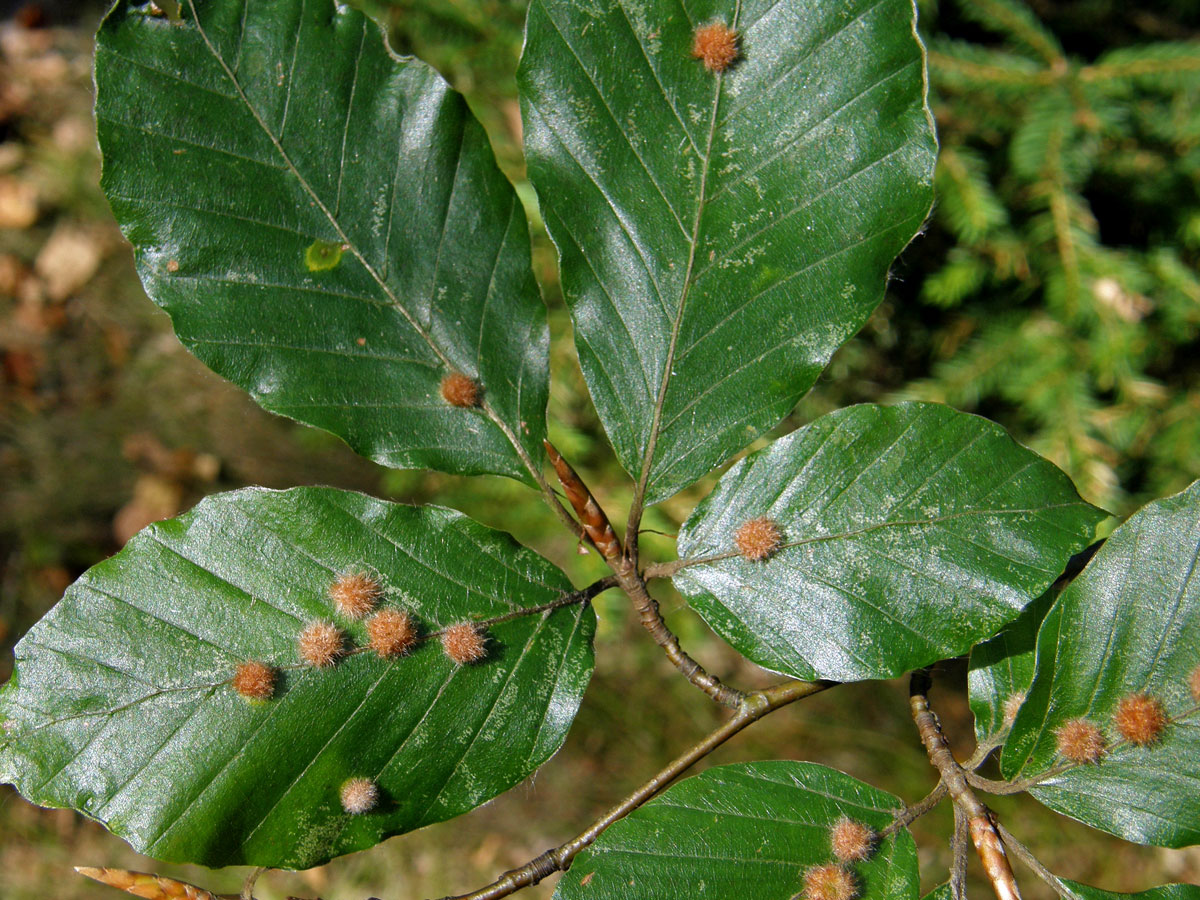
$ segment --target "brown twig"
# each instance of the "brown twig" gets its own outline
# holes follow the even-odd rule
[[[893,821],[881,831],[881,836],[885,837],[906,827],[916,820],[930,811],[944,799],[948,792],[944,782],[941,781],[923,798],[910,806],[896,812]]]
[[[929,670],[921,670],[913,673],[910,690],[910,703],[913,717],[931,762],[938,771],[956,807],[966,818],[969,832],[985,871],[999,900],[1020,900],[1020,893],[1002,842],[990,812],[977,798],[968,783],[965,772],[954,758],[936,717],[929,707],[927,695],[930,684]]]
[[[997,827],[1003,839],[1010,849],[1015,857],[1031,870],[1060,896],[1066,900],[1078,900],[1079,895],[1073,891],[1060,879],[1042,864],[1040,860],[1001,824],[997,823]]]
[[[630,598],[642,624],[675,667],[692,683],[717,702],[735,709],[745,700],[746,694],[722,683],[685,652],[662,618],[657,602],[649,593],[645,579],[638,571],[634,559],[624,552],[604,512],[582,480],[551,443],[546,440],[545,447],[569,501],[579,517],[584,533],[613,569],[617,582]]]
[[[692,765],[749,725],[779,708],[833,686],[833,682],[811,682],[787,681],[747,695],[735,714],[731,718],[661,770],[573,839],[544,853],[522,866],[506,872],[493,883],[471,893],[444,898],[442,900],[498,900],[520,889],[537,883],[554,872],[566,871],[577,854],[592,844],[603,831],[659,793]]]

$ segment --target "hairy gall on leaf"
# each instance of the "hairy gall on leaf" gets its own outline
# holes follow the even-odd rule
[[[1106,751],[1106,743],[1100,728],[1085,718],[1077,718],[1068,721],[1055,730],[1058,752],[1068,761],[1076,763],[1096,763]]]
[[[317,668],[327,668],[333,666],[343,655],[345,648],[345,635],[334,624],[324,621],[313,621],[304,628],[297,639],[300,657],[305,664]]]
[[[232,681],[232,686],[237,693],[250,700],[263,701],[268,700],[274,695],[277,675],[277,670],[261,662],[255,661],[245,661],[238,665]]]
[[[371,649],[382,658],[388,659],[403,655],[415,644],[418,636],[417,629],[411,617],[404,611],[393,609],[381,609],[366,623]]]
[[[340,793],[341,805],[346,812],[355,815],[364,814],[371,811],[379,804],[379,793],[377,785],[370,779],[360,777],[350,779],[343,784]]]
[[[340,576],[329,588],[329,595],[337,610],[346,617],[355,620],[362,619],[374,609],[382,594],[382,588],[376,579],[362,572],[350,572]]]
[[[714,73],[722,72],[737,59],[739,54],[737,33],[720,21],[698,27],[694,35],[692,55],[703,62],[705,68]]]
[[[1140,692],[1122,698],[1113,715],[1114,724],[1123,738],[1136,745],[1144,746],[1156,743],[1161,737],[1169,719],[1161,700],[1145,692]]]
[[[469,623],[462,623],[448,627],[441,636],[441,643],[446,655],[457,665],[467,665],[481,660],[487,655],[487,635],[478,627]]]
[[[825,864],[809,868],[804,875],[804,886],[801,897],[805,900],[854,900],[858,894],[858,887],[852,873],[841,865],[833,864]]]

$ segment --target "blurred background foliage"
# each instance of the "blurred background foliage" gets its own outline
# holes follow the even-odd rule
[[[1200,475],[1200,14],[1196,0],[1131,4],[1105,0],[919,0],[941,146],[937,205],[927,230],[899,260],[884,303],[775,435],[849,403],[916,397],[939,400],[993,418],[1070,473],[1086,498],[1123,517],[1149,499],[1178,490]],[[583,584],[605,572],[593,554],[581,554],[531,492],[508,480],[385,470],[353,454],[334,438],[268,415],[185,353],[138,284],[130,256],[96,185],[99,167],[91,118],[90,43],[103,6],[98,0],[43,0],[0,6],[0,682],[11,674],[11,646],[79,574],[153,519],[176,515],[207,493],[243,486],[326,483],[400,500],[454,506],[537,547]],[[598,598],[597,674],[564,751],[532,780],[476,812],[297,876],[270,875],[258,896],[420,897],[471,889],[570,836],[719,720],[720,712],[670,670],[616,595]],[[526,0],[358,0],[388,30],[395,49],[427,59],[466,95],[531,213],[537,269],[550,310],[552,343],[551,435],[619,522],[629,499],[628,479],[613,460],[579,374],[550,246],[524,175],[515,78]],[[934,781],[907,714],[904,684],[841,687],[774,716],[714,755],[708,763],[783,756],[818,760],[915,801]],[[243,872],[209,873],[151,862],[74,813],[39,811],[0,788],[0,896],[7,900],[117,896],[70,874],[69,865],[111,865],[164,872],[236,893]],[[1200,851],[1146,850],[1103,837],[1018,798],[997,799],[1004,822],[1062,876],[1126,892],[1168,881],[1200,881]],[[716,673],[746,687],[770,680],[715,640],[666,585],[658,587],[669,620],[689,648]],[[934,700],[961,754],[969,753],[971,729],[961,661],[947,666]],[[670,558],[673,532],[714,481],[711,477],[646,516],[648,555]],[[925,888],[945,879],[950,820],[943,810],[916,823]],[[1019,871],[1028,898],[1050,898],[1043,885]],[[549,898],[550,884],[523,894]]]

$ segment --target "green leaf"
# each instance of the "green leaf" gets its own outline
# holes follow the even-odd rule
[[[147,527],[118,555],[88,571],[16,648],[17,673],[0,695],[7,736],[0,746],[0,778],[40,805],[74,808],[103,823],[139,851],[163,860],[304,868],[476,807],[527,776],[560,747],[591,674],[594,612],[579,603],[547,610],[572,588],[561,571],[508,537],[448,509],[407,507],[324,487],[278,492],[253,488],[208,498],[185,516]],[[334,614],[327,591],[340,572],[375,572],[386,591],[383,605],[406,609],[419,624],[423,638],[409,654],[387,662],[370,651],[350,653],[330,669],[301,665],[296,640],[308,621],[336,622],[355,648],[369,643],[365,625]],[[468,620],[487,626],[487,655],[478,663],[455,666],[435,638],[439,630]],[[237,695],[229,680],[244,659],[279,667],[273,699],[252,701]],[[377,810],[353,817],[341,809],[340,788],[353,776],[375,779],[382,797]]]
[[[1200,886],[1185,884],[1170,884],[1135,893],[1121,893],[1111,892],[1062,878],[1061,882],[1073,895],[1081,900],[1200,900]],[[923,900],[951,900],[952,896],[949,883],[939,886],[924,896]]]
[[[879,831],[892,824],[894,811],[904,806],[898,798],[835,770],[809,762],[771,761],[715,767],[677,784],[609,828],[574,861],[555,891],[555,900],[633,900],[637,898],[702,897],[712,900],[787,900],[802,890],[804,874],[811,867],[831,863],[830,828],[844,816]],[[909,832],[903,829],[880,840],[869,860],[850,865],[859,886],[858,900],[916,900],[919,883],[915,845]]]
[[[893,259],[914,235],[930,208],[936,143],[924,95],[922,49],[914,34],[913,5],[907,0],[794,3],[742,0],[532,0],[519,78],[529,170],[549,232],[560,252],[562,285],[572,312],[582,369],[618,458],[630,474],[645,481],[645,501],[652,504],[677,492],[782,419],[812,384],[834,351],[861,327],[883,296],[885,275]],[[712,73],[692,55],[694,30],[718,20],[737,30],[739,59],[722,73]]]
[[[335,433],[359,452],[391,467],[430,467],[457,473],[500,473],[532,483],[529,467],[542,458],[548,383],[548,335],[545,312],[531,272],[528,227],[520,201],[497,167],[484,131],[439,75],[420,61],[391,56],[375,23],[334,0],[186,0],[179,25],[121,0],[102,24],[96,48],[97,126],[104,161],[102,185],[136,256],[138,270],[148,294],[169,313],[181,342],[215,371],[249,391],[264,408]],[[449,372],[460,372],[482,385],[482,406],[458,409],[443,399],[438,386]]]
[[[1034,670],[1034,650],[1038,630],[1054,599],[1053,592],[1047,592],[1024,609],[1015,621],[994,637],[977,645],[971,650],[968,674],[969,705],[975,718],[975,734],[980,743],[993,738],[1009,728],[1033,678]]]
[[[1200,842],[1200,668],[1200,579],[1196,578],[1200,549],[1200,485],[1199,481],[1180,494],[1147,505],[1112,534],[1083,573],[1064,590],[1045,619],[1038,636],[1035,677],[1003,750],[1002,769],[1006,777],[1036,781],[1030,793],[1050,808],[1127,840],[1175,848]],[[1125,697],[1144,693],[1159,701],[1169,720],[1157,741],[1143,747],[1122,739],[1113,717]],[[1073,765],[1058,752],[1057,729],[1081,717],[1097,726],[1108,745],[1099,763]]]
[[[858,680],[888,677],[966,651],[1012,620],[1053,582],[1072,553],[1086,545],[1104,513],[1081,501],[1067,477],[1052,464],[1014,442],[998,424],[936,404],[904,403],[891,407],[860,405],[829,414],[739,462],[722,477],[715,491],[698,506],[680,532],[678,550],[685,567],[674,576],[676,586],[715,631],[759,665],[806,679]],[[781,536],[781,549],[764,561],[741,557],[734,539],[744,523],[764,516],[773,521]]]
[[[1063,879],[1063,883],[1075,894],[1083,900],[1200,900],[1200,886],[1192,884],[1170,884],[1156,887],[1136,893],[1122,893],[1112,892],[1069,880]]]

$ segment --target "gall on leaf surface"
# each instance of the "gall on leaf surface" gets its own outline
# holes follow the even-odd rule
[[[679,531],[678,554],[687,565],[674,575],[675,586],[718,634],[759,665],[803,679],[857,680],[885,678],[967,651],[1011,621],[1053,582],[1072,554],[1089,544],[1095,525],[1107,515],[1081,500],[1066,475],[1049,462],[1018,444],[997,424],[935,403],[902,403],[892,407],[861,405],[834,412],[746,457],[727,472]],[[771,558],[756,563],[741,557],[733,541],[741,522],[764,515],[779,525],[784,541]]]
[[[96,46],[97,128],[103,159],[102,187],[135,254],[139,274],[149,296],[169,313],[180,341],[214,371],[248,391],[266,409],[332,432],[360,453],[388,466],[503,475],[534,483],[522,457],[541,461],[548,387],[547,316],[531,271],[527,220],[516,193],[498,169],[485,133],[458,94],[426,63],[392,56],[378,27],[356,10],[332,0],[184,0],[181,24],[146,14],[146,5],[119,0],[100,28]],[[473,380],[485,402],[480,408],[456,408],[441,395],[442,380],[451,372]]]
[[[1122,838],[1139,843],[1175,847],[1200,843],[1200,702],[1191,694],[1190,679],[1200,657],[1200,485],[1199,481],[1179,494],[1148,504],[1112,533],[1087,567],[1060,595],[1042,624],[1037,640],[1035,673],[1026,699],[1002,750],[1001,766],[1005,777],[1038,781],[1029,793],[1051,809]],[[1098,764],[1071,765],[1060,755],[1056,734],[1068,721],[1084,718],[1100,727],[1109,745]],[[1131,724],[1119,714],[1132,705],[1145,711],[1159,707],[1166,717],[1156,732],[1142,715]],[[1142,745],[1121,737],[1122,722],[1130,732]]]
[[[404,832],[466,812],[522,780],[561,746],[590,677],[595,616],[588,605],[521,613],[571,592],[566,575],[507,536],[447,509],[407,507],[328,488],[299,488],[283,492],[250,489],[209,497],[188,514],[144,529],[119,554],[87,571],[16,647],[16,676],[0,692],[0,778],[40,805],[73,808],[99,821],[145,854],[168,861],[306,868]],[[369,623],[346,623],[347,646],[357,648],[326,670],[301,662],[296,638],[307,623],[333,615],[327,587],[337,574],[362,565],[378,573],[385,590],[379,610],[404,609],[419,624],[423,638],[404,655],[386,660],[370,649]],[[497,619],[489,625],[488,657],[464,667],[446,658],[435,634],[450,624]],[[245,659],[262,660],[277,672],[271,698],[247,703],[231,682]],[[367,779],[377,787],[377,804],[356,815],[346,814],[340,792],[350,779]]]
[[[916,232],[930,209],[936,144],[923,86],[923,51],[915,35],[911,0],[782,3],[769,0],[606,0],[531,0],[519,80],[529,172],[547,228],[559,251],[562,287],[571,310],[582,370],[619,461],[635,479],[645,479],[645,502],[663,501],[781,421],[813,383],[835,350],[859,329],[882,298],[888,266]],[[711,71],[693,54],[696,30],[719,20],[737,33],[737,57],[722,72]]]
[[[554,900],[658,900],[665,897],[703,897],[712,900],[787,900],[804,890],[806,871],[835,862],[830,845],[830,828],[846,817],[880,831],[893,822],[893,813],[905,804],[898,798],[833,769],[807,762],[770,761],[715,767],[675,785],[603,832],[593,845],[579,854],[557,887]],[[919,883],[916,849],[909,831],[902,829],[880,840],[867,860],[846,865],[857,889],[856,900],[917,900]]]

